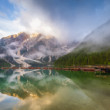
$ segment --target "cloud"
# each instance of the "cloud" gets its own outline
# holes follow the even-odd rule
[[[0,16],[2,17],[6,17],[8,16],[4,13],[0,11]]]
[[[38,7],[38,5],[33,2],[35,0],[29,1],[31,0],[22,0],[24,1],[16,0],[9,0],[13,3],[18,7],[21,9],[19,15],[20,13],[19,17],[19,21],[20,25],[23,25],[21,26],[25,27],[25,31],[30,33],[34,33],[37,32],[42,33],[46,35],[53,35],[57,37],[60,37],[61,35],[60,29],[57,23],[57,27],[55,23],[53,23],[53,22],[50,18],[48,14],[48,12],[46,12],[43,10],[41,9],[43,8]]]
[[[7,35],[20,32],[21,31],[23,31],[31,33],[38,32],[40,33],[52,35],[60,39],[72,41],[70,40],[80,40],[82,39],[89,33],[100,25],[102,24],[110,18],[109,12],[110,10],[110,6],[108,2],[103,3],[103,5],[102,6],[101,1],[99,5],[96,4],[97,2],[94,0],[95,2],[85,0],[82,2],[79,0],[68,0],[70,1],[65,0],[61,1],[63,0],[8,0],[14,5],[15,9],[15,10],[13,14],[14,18],[13,20],[5,19],[1,19],[0,17],[0,27],[1,25],[0,29],[1,31],[5,31],[5,35]],[[1,34],[0,36],[2,36],[2,32]],[[108,0],[104,0],[106,1]]]
[[[96,110],[96,105],[95,101],[94,101],[83,92],[82,90],[74,88],[74,91],[72,88],[68,87],[63,87],[59,89],[58,89],[56,93],[54,94],[49,94],[49,92],[46,96],[46,94],[42,97],[39,98],[36,94],[34,97],[35,98],[30,97],[20,102],[15,108],[15,110],[31,110],[29,109],[34,110],[57,110],[55,109],[60,110],[80,110],[84,109],[89,108],[89,110],[93,110],[92,109]],[[102,108],[98,106],[97,109],[98,110],[99,110]],[[33,93],[32,95],[34,95]],[[69,100],[69,104],[68,102]],[[67,95],[69,96],[66,96]]]
[[[19,18],[14,20],[9,20],[0,18],[0,36],[3,37],[13,34],[15,34],[21,31],[25,31],[25,27],[24,26],[20,24],[20,19]]]
[[[0,54],[0,58],[3,58],[7,55],[4,54]]]
[[[7,96],[0,93],[0,102],[4,101],[5,100]]]

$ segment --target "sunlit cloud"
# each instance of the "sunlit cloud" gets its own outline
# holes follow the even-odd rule
[[[0,19],[0,26],[1,24],[0,28],[1,26],[0,31],[0,36],[3,37],[13,34],[15,34],[21,31],[25,31],[25,27],[22,27],[24,26],[20,24],[20,20],[18,19],[14,20]]]
[[[10,3],[13,4],[14,8],[14,10],[11,16],[13,15],[14,16],[13,19],[10,19],[6,17],[7,15],[1,11],[0,15],[5,17],[4,18],[3,20],[1,16],[0,19],[0,37],[6,36],[7,35],[14,34],[20,32],[37,33],[37,32],[40,33],[48,35],[52,35],[60,39],[70,40],[80,40],[82,39],[92,31],[99,26],[105,22],[110,18],[109,14],[110,8],[109,1],[105,0],[105,2],[104,3],[100,2],[100,5],[97,6],[97,2],[88,1],[84,0],[84,1],[81,6],[81,2],[74,0],[69,0],[68,2],[65,0],[64,1],[60,0],[44,0],[46,1],[40,0],[9,0]],[[95,6],[94,4],[95,2]]]

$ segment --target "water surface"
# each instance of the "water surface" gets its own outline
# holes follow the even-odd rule
[[[110,78],[108,73],[108,75],[102,74],[98,74],[86,72],[77,72],[65,71],[45,70],[22,70],[19,69],[15,70],[0,70],[0,110],[110,110]]]

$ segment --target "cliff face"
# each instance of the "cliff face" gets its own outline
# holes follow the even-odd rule
[[[60,57],[61,56],[66,54],[72,50],[77,44],[77,42],[75,42],[70,44],[66,44],[68,43],[63,44],[56,39],[55,37],[51,36],[46,36],[42,34],[37,33],[33,34],[29,34],[22,32],[24,33],[20,33],[6,37],[0,39],[0,58],[3,58],[10,62],[11,64],[23,66],[28,66],[35,65],[33,66],[40,64],[40,65],[45,64],[50,64]]]

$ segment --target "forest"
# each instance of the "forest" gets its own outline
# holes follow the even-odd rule
[[[60,67],[68,66],[72,66],[76,65],[76,66],[91,65],[110,65],[110,49],[107,50],[98,52],[87,52],[83,50],[78,51],[76,52],[72,52],[66,55],[61,57],[57,60],[55,61],[54,65]]]

